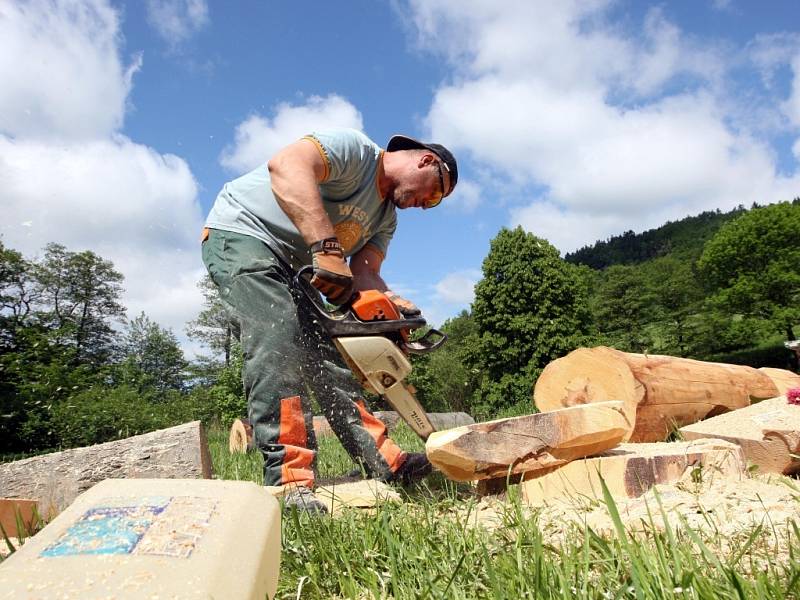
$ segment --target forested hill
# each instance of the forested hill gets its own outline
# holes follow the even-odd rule
[[[740,206],[729,212],[709,211],[674,222],[668,222],[660,227],[637,234],[631,231],[582,248],[565,256],[566,261],[576,264],[584,264],[595,269],[602,269],[615,264],[631,264],[638,263],[669,254],[693,258],[699,256],[705,243],[726,222],[746,211],[744,207]]]

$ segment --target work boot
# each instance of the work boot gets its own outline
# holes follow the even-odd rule
[[[388,483],[393,482],[400,483],[406,485],[419,481],[432,472],[433,467],[427,457],[424,453],[407,453],[406,458],[400,467],[393,473],[382,480]]]
[[[305,486],[296,486],[293,490],[289,492],[283,497],[284,511],[289,512],[294,506],[299,513],[306,513],[312,515],[319,515],[326,514],[328,510],[327,506],[317,498],[311,489]]]

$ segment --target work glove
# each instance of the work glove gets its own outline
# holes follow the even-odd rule
[[[329,302],[336,305],[344,304],[350,299],[353,293],[353,276],[343,254],[340,243],[335,236],[318,241],[311,246],[313,270],[312,285],[325,295]]]
[[[403,316],[408,317],[416,317],[421,315],[421,310],[414,304],[410,301],[396,294],[391,290],[387,289],[384,293],[387,297],[398,309]]]

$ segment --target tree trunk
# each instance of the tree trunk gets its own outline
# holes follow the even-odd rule
[[[542,411],[611,400],[620,400],[624,402],[626,414],[635,425],[630,435],[630,442],[653,442],[665,440],[672,430],[714,415],[748,406],[752,400],[762,400],[780,395],[778,388],[766,374],[750,367],[706,362],[667,356],[626,353],[605,347],[578,349],[548,365],[537,380],[534,392],[535,405]]]
[[[111,478],[211,478],[211,461],[205,434],[201,423],[196,421],[182,425],[112,442],[43,455],[0,465],[0,487],[3,497],[37,499],[41,515],[63,510],[81,493],[100,481]]]
[[[595,454],[616,446],[629,432],[631,425],[625,416],[623,402],[607,402],[583,406],[577,406],[556,411],[469,425],[433,433],[426,442],[426,453],[432,464],[449,478],[458,481],[480,480],[545,469],[564,464],[574,459]]]

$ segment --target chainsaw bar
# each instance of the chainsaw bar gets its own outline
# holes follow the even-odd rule
[[[416,398],[413,392],[404,382],[399,382],[385,391],[383,396],[392,407],[422,440],[426,441],[435,430],[426,413]]]

